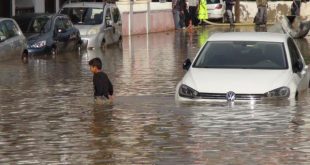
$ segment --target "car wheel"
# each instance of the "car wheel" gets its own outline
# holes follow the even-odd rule
[[[22,62],[24,63],[28,63],[28,53],[24,52],[23,51],[21,58]]]

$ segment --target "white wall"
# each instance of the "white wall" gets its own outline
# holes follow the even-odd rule
[[[25,8],[34,7],[35,13],[44,13],[45,11],[45,1],[43,0],[15,0],[15,4],[16,8]]]

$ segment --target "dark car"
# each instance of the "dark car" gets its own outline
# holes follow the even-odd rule
[[[14,18],[19,25],[24,34],[27,38],[27,47],[29,54],[50,54],[55,55],[61,51],[65,51],[77,49],[80,49],[81,41],[79,30],[74,27],[68,16],[60,14],[22,14],[24,15],[15,16]]]

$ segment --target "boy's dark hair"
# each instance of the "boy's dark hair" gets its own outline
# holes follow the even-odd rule
[[[101,58],[94,58],[90,60],[89,63],[90,66],[94,66],[98,68],[98,69],[102,69],[102,63],[100,59]]]

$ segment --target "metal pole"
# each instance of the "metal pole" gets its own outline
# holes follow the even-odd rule
[[[129,17],[128,21],[129,19],[128,23],[129,25],[129,29],[128,27],[129,31],[129,37],[132,33],[132,24],[133,10],[133,1],[129,0],[130,8]]]
[[[150,19],[150,2],[151,1],[147,0],[147,6],[146,21],[146,33],[148,34],[150,31],[150,26],[149,28],[150,21],[149,23]]]

